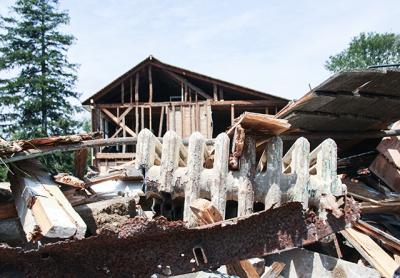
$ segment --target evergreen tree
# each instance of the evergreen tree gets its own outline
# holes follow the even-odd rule
[[[2,78],[0,78],[0,126],[0,134],[7,139],[27,139],[35,137],[43,137],[53,135],[62,135],[75,133],[79,123],[73,119],[74,113],[81,109],[70,104],[78,99],[78,94],[74,89],[77,65],[69,62],[67,55],[68,49],[74,41],[74,37],[61,32],[60,27],[67,25],[70,19],[67,13],[63,11],[59,11],[58,0],[16,0],[15,4],[11,7],[9,16],[0,16],[0,71]],[[59,154],[43,157],[42,161],[53,171],[71,170],[72,166],[72,157],[71,153]]]
[[[7,17],[1,17],[0,50],[0,69],[8,78],[0,79],[0,99],[2,120],[8,123],[2,131],[11,138],[28,138],[73,133],[78,123],[71,118],[77,109],[70,103],[74,99],[78,99],[78,94],[73,90],[76,79],[76,64],[68,63],[67,54],[68,47],[75,41],[73,36],[64,34],[60,31],[60,27],[69,23],[69,15],[65,12],[58,12],[58,0],[17,0],[11,8],[11,15]]]
[[[333,72],[338,72],[343,70],[360,69],[366,68],[370,66],[379,65],[397,64],[400,63],[400,37],[398,34],[390,33],[362,33],[355,37],[354,37],[347,48],[338,54],[329,57],[329,59],[325,65],[326,69]]]

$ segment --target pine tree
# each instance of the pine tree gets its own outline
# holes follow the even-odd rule
[[[9,17],[1,17],[0,50],[0,69],[8,78],[0,79],[0,100],[2,121],[7,123],[2,132],[12,138],[28,138],[73,133],[78,123],[71,118],[76,110],[71,101],[78,98],[78,93],[73,90],[76,79],[76,64],[68,62],[67,53],[68,48],[75,41],[73,36],[64,34],[59,30],[61,26],[69,24],[70,18],[66,12],[58,12],[58,0],[17,0],[11,8],[11,13]]]
[[[55,135],[62,135],[75,133],[79,123],[73,119],[75,113],[80,109],[70,104],[80,96],[74,89],[77,65],[69,62],[67,55],[68,49],[75,40],[73,36],[62,33],[59,28],[68,24],[70,19],[68,14],[63,11],[59,11],[58,0],[16,0],[15,4],[11,7],[9,16],[0,16],[0,77],[0,133],[7,139],[25,139]],[[52,171],[71,170],[72,166],[72,154],[66,153],[43,157],[42,160]]]

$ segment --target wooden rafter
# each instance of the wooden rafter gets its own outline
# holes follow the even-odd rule
[[[179,83],[177,84],[181,84],[182,83],[189,88],[195,91],[202,96],[207,99],[211,99],[211,97],[201,89],[196,86],[192,84],[184,78],[162,67],[160,67],[162,71],[168,75],[173,79]],[[186,94],[187,90],[185,93]]]

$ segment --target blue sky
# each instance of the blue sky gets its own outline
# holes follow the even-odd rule
[[[363,31],[390,32],[400,32],[400,1],[226,1],[175,1],[149,0],[143,1],[121,0],[65,0],[60,2],[61,9],[69,10],[71,18],[71,25],[65,29],[76,36],[77,40],[75,44],[70,50],[71,61],[80,64],[77,88],[82,94],[81,100],[88,97],[136,64],[151,54],[162,61],[235,83],[291,99],[298,98],[308,91],[309,83],[313,88],[331,75],[324,68],[324,63],[328,57],[341,51],[355,35]],[[0,0],[0,13],[4,14],[12,0]]]

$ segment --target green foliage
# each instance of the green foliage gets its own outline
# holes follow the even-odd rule
[[[0,164],[0,182],[8,181],[7,180],[7,172],[8,170],[4,165]]]
[[[0,102],[3,106],[1,119],[9,123],[3,132],[13,138],[28,138],[46,136],[54,134],[66,134],[74,132],[78,122],[71,119],[76,110],[71,104],[71,99],[78,99],[78,93],[73,90],[76,79],[76,65],[68,62],[67,55],[67,50],[74,40],[73,36],[64,34],[59,31],[60,27],[69,23],[69,17],[67,13],[57,11],[57,0],[17,0],[11,10],[11,17],[1,17],[0,50],[0,70],[10,78],[0,79]]]
[[[58,11],[58,0],[16,0],[14,5],[10,9],[10,16],[0,16],[0,75],[0,120],[3,124],[0,128],[0,133],[10,139],[27,139],[37,137],[44,137],[52,135],[62,135],[76,133],[80,123],[73,119],[74,114],[81,109],[72,105],[72,101],[78,99],[79,94],[73,89],[77,78],[76,73],[77,65],[69,62],[67,56],[68,49],[74,41],[74,37],[61,32],[60,27],[69,24],[70,19],[67,13],[63,11]],[[43,162],[53,171],[71,170],[73,161],[71,153],[42,157]]]
[[[400,37],[398,34],[390,33],[385,33],[381,34],[377,33],[362,33],[353,38],[348,47],[337,55],[331,56],[329,58],[325,65],[326,69],[333,72],[338,72],[343,70],[362,69],[375,65],[383,65],[400,63]]]

